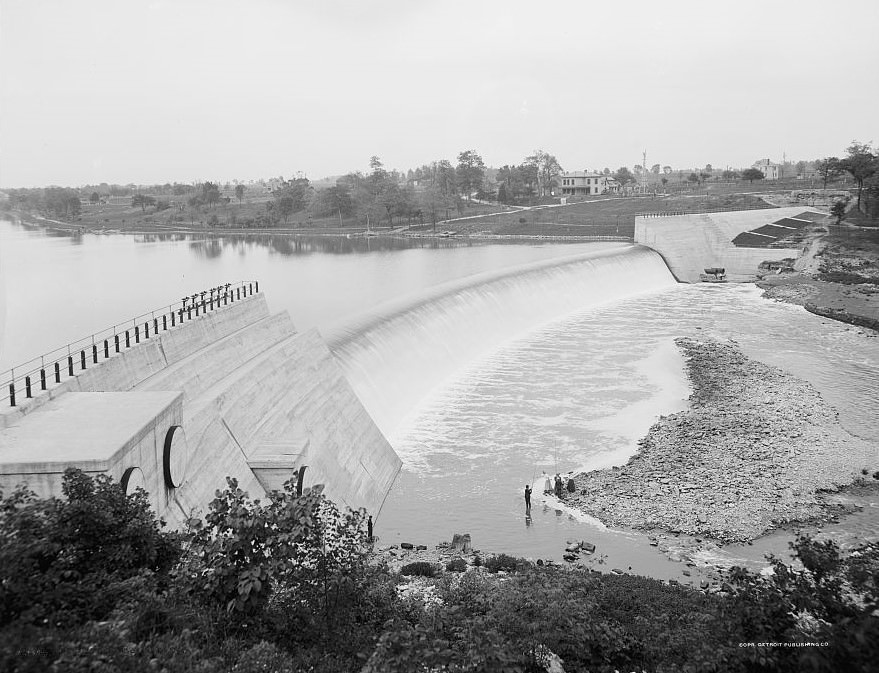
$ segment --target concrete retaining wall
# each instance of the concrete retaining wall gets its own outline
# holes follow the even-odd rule
[[[155,418],[156,432],[128,443],[102,470],[120,479],[127,468],[139,468],[136,474],[150,494],[155,508],[172,525],[179,525],[194,513],[204,512],[216,490],[225,488],[227,476],[236,478],[240,487],[256,498],[294,476],[299,466],[306,465],[304,485],[324,483],[326,494],[340,505],[365,508],[376,517],[401,467],[401,461],[362,406],[316,329],[297,335],[288,313],[270,315],[263,295],[256,295],[183,323],[83,371],[24,404],[0,413],[0,467],[3,462],[3,435],[11,437],[22,424],[38,425],[53,409],[80,394],[112,391],[118,395],[107,397],[106,418],[112,423],[113,405],[119,405],[118,392],[127,391],[134,397],[166,391],[176,393],[179,403],[170,417]],[[170,488],[163,471],[164,426],[179,425],[172,449],[179,482]],[[44,487],[60,492],[59,471]]]
[[[778,261],[785,258],[796,258],[801,251],[796,248],[746,248],[733,246],[732,240],[737,235],[785,217],[792,217],[807,211],[819,212],[805,207],[653,217],[635,217],[635,242],[656,250],[665,260],[674,276],[681,282],[699,282],[699,274],[709,267],[725,267],[729,281],[747,282],[755,280],[758,266],[762,261]]]

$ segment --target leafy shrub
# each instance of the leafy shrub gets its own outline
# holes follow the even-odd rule
[[[486,569],[493,573],[500,571],[515,571],[526,567],[529,565],[528,561],[502,553],[497,555],[488,557],[484,563]]]
[[[400,571],[400,574],[406,576],[412,576],[433,577],[435,573],[435,569],[431,563],[422,561],[417,561],[403,566]]]
[[[7,498],[0,499],[0,627],[17,620],[38,624],[74,625],[105,617],[122,601],[155,592],[181,554],[178,535],[160,531],[163,524],[157,520],[142,489],[129,496],[105,474],[93,478],[79,470],[69,468],[63,475],[62,489],[65,499],[38,500],[32,492],[20,487]]]
[[[452,572],[462,572],[466,571],[467,566],[467,562],[462,558],[457,558],[448,562],[446,566],[446,570]]]

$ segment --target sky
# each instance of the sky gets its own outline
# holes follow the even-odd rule
[[[872,37],[879,22],[877,0],[788,0],[572,2],[367,0],[0,0],[0,187],[247,180],[305,173],[311,180],[368,168],[370,157],[377,154],[388,168],[406,170],[474,148],[490,167],[518,163],[538,148],[555,155],[565,170],[615,168],[646,162],[675,168],[749,166],[760,158],[799,160],[843,154],[852,140],[877,141],[879,41]]]

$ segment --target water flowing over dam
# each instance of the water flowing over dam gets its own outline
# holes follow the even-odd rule
[[[675,281],[660,256],[649,248],[627,245],[618,248],[534,263],[494,273],[474,275],[383,306],[328,333],[328,341],[354,389],[382,431],[391,437],[401,421],[417,407],[418,402],[444,381],[449,380],[502,345],[515,340],[537,328],[583,310],[647,292],[675,286]]]

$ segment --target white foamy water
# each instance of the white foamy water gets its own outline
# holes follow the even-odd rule
[[[390,439],[404,461],[404,469],[384,508],[379,528],[387,541],[409,540],[428,543],[450,538],[453,532],[471,532],[477,546],[532,556],[560,554],[566,539],[585,536],[644,567],[662,563],[633,553],[629,539],[620,539],[572,513],[536,499],[530,518],[525,518],[523,488],[540,474],[624,464],[657,416],[684,409],[688,390],[681,357],[672,341],[677,335],[735,340],[748,355],[811,381],[840,410],[843,425],[862,436],[879,438],[879,422],[871,407],[879,391],[879,340],[858,334],[858,329],[818,318],[797,307],[766,301],[750,286],[689,286],[672,284],[640,295],[632,285],[617,301],[585,305],[579,312],[563,315],[484,354],[478,353],[452,378],[441,383],[423,398],[394,400],[395,409],[410,409],[405,421],[391,428]],[[405,374],[416,379],[437,363],[427,360],[420,364],[406,359]],[[477,322],[461,308],[460,329],[473,329]],[[356,388],[363,371],[346,363]],[[396,340],[394,350],[406,350],[405,340]],[[384,366],[394,366],[389,354]]]

